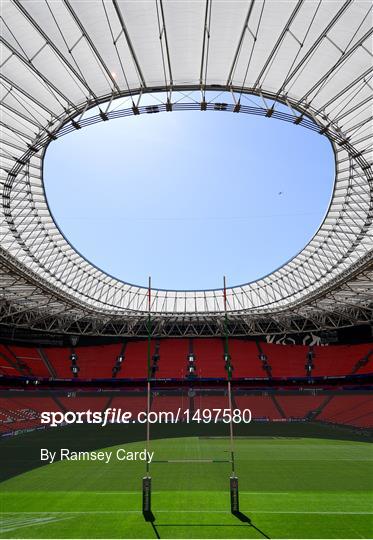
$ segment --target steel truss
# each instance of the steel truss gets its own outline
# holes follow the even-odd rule
[[[226,291],[230,335],[299,333],[370,323],[372,319],[372,225],[373,221],[372,148],[372,86],[371,7],[359,0],[350,0],[327,7],[313,2],[284,2],[265,9],[263,3],[250,2],[230,8],[232,36],[218,47],[215,37],[226,22],[228,3],[185,6],[181,3],[177,12],[166,2],[136,4],[116,1],[90,4],[89,11],[81,2],[29,3],[5,0],[2,4],[2,70],[0,81],[2,108],[0,274],[0,324],[56,333],[125,336],[146,335],[147,290],[113,279],[87,261],[70,246],[53,221],[45,198],[42,174],[44,154],[51,141],[97,122],[135,115],[194,110],[251,114],[289,122],[328,137],[335,152],[336,174],[333,197],[326,218],[312,240],[296,257],[265,278]],[[223,290],[191,291],[152,291],[153,334],[161,336],[222,335]],[[200,57],[194,40],[181,48],[174,30],[185,19],[192,36],[200,15],[204,21]],[[137,9],[144,14],[152,5],[155,45],[142,46],[143,31]],[[220,58],[223,44],[230,56],[224,68]],[[126,99],[129,106],[118,109],[118,98]],[[89,114],[90,108],[100,106],[98,114]]]

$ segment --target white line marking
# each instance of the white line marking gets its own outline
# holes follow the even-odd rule
[[[101,495],[134,495],[138,496],[142,495],[142,491],[113,491],[95,492],[91,491],[89,492],[83,492],[86,495],[100,494]],[[240,494],[266,495],[293,495],[288,492],[266,492],[260,491],[262,492],[254,491],[240,491]],[[166,493],[163,491],[152,491],[153,494],[161,494]]]
[[[50,516],[36,518],[28,517],[22,518],[17,518],[1,520],[0,525],[0,534],[13,531],[17,529],[26,527],[44,525],[57,522],[64,520],[72,519],[75,516],[71,516],[59,517],[50,513],[44,513]],[[23,512],[19,515],[28,514]],[[38,513],[38,514],[44,514],[42,513]]]
[[[279,511],[246,509],[241,512],[248,512],[256,514],[309,514],[342,515],[373,515],[373,511],[296,511]],[[37,512],[3,512],[4,515],[11,514],[16,514],[20,515],[27,514],[36,514],[41,515],[45,514],[54,515],[64,514],[68,515],[95,514],[124,514],[128,513],[141,514],[141,510],[124,510],[102,511],[96,510],[98,511],[75,511]],[[182,514],[187,513],[223,513],[230,514],[231,512],[227,510],[180,510],[154,509],[154,513],[178,513]]]

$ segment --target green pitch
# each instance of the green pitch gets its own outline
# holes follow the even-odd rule
[[[46,465],[14,477],[1,483],[0,507],[1,513],[0,538],[250,538],[371,538],[373,533],[373,460],[372,447],[369,443],[335,440],[270,438],[238,438],[235,443],[237,472],[240,484],[240,510],[251,522],[230,515],[229,488],[230,463],[151,463],[151,474],[153,481],[152,508],[155,519],[153,524],[145,521],[141,512],[141,479],[145,471],[145,463],[112,461],[108,464],[93,462],[62,462]],[[186,437],[182,438],[153,440],[151,446],[156,460],[177,459],[228,459],[229,441],[223,438]],[[143,450],[144,444],[139,442],[120,446],[132,450]]]

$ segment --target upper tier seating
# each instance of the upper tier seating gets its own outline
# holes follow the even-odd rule
[[[367,344],[365,345],[341,346],[317,347],[313,348],[315,353],[313,375],[316,376],[326,376],[330,375],[341,376],[351,374],[357,362],[367,355],[373,348],[373,344]],[[368,364],[357,371],[357,373],[373,373],[373,357],[368,363]]]
[[[160,340],[158,370],[156,373],[156,378],[184,378],[187,370],[187,357],[189,350],[189,343],[187,339],[171,339]],[[198,367],[198,360],[197,365]]]
[[[128,342],[125,349],[124,358],[119,376],[122,378],[128,378],[143,379],[147,378],[148,362],[148,344],[147,340],[141,340],[139,341],[132,341]],[[155,349],[155,343],[152,339],[151,346],[151,357],[154,353]]]
[[[196,371],[198,377],[207,378],[213,377],[218,378],[226,378],[226,373],[224,359],[224,341],[220,338],[209,338],[205,339],[193,339],[193,350],[195,357]]]
[[[308,351],[308,347],[299,345],[278,345],[265,343],[261,343],[261,348],[263,352],[267,357],[268,362],[272,369],[272,377],[302,377],[306,376],[305,363],[306,365],[306,356]]]
[[[224,340],[220,338],[195,338],[191,340],[184,338],[165,338],[151,341],[151,366],[154,366],[153,357],[157,349],[159,357],[156,362],[157,368],[154,373],[155,378],[170,378],[181,379],[187,376],[188,353],[193,352],[197,378],[227,378],[224,359]],[[263,363],[259,358],[259,349],[265,356],[273,377],[305,377],[309,347],[297,345],[279,345],[264,343],[257,344],[253,341],[233,338],[228,341],[231,363],[233,367],[232,378],[265,378],[269,375],[263,368]],[[145,339],[125,343],[97,346],[75,347],[74,352],[77,356],[78,379],[112,378],[113,368],[119,355],[124,356],[116,378],[147,379],[148,351],[148,343]],[[71,367],[72,348],[51,347],[43,348],[28,347],[0,344],[0,376],[13,376],[57,378],[73,378]],[[313,346],[312,376],[340,376],[373,373],[373,343],[359,345]]]
[[[233,374],[232,372],[233,379],[249,377],[254,377],[263,378],[268,376],[263,369],[262,364],[258,357],[259,353],[258,348],[255,342],[247,340],[231,339],[229,342],[229,351],[233,368]]]
[[[53,367],[57,378],[72,378],[71,365],[70,354],[71,356],[71,350],[66,348],[46,348],[46,354],[50,363]],[[79,360],[78,363],[79,366]]]
[[[25,374],[46,377],[50,377],[51,374],[48,368],[43,359],[36,348],[24,347],[19,347],[13,346],[8,348],[11,361],[13,359],[19,365],[23,366]]]
[[[0,345],[0,375],[7,376],[19,376],[22,372],[21,368],[17,366],[14,360],[13,356],[8,349],[8,348],[1,344]]]
[[[112,378],[112,368],[118,355],[120,354],[121,348],[121,344],[115,344],[113,345],[107,345],[91,347],[81,347],[76,349],[75,351],[78,357],[77,364],[80,368],[79,375],[80,378]]]

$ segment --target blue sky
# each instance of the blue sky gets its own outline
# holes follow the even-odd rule
[[[330,201],[334,178],[334,159],[331,146],[326,138],[299,126],[272,119],[225,112],[207,112],[193,111],[134,116],[103,122],[69,134],[52,143],[47,150],[44,168],[44,182],[49,205],[59,227],[73,246],[90,261],[108,273],[130,283],[146,285],[150,274],[154,288],[193,289],[221,287],[224,274],[230,286],[254,280],[272,271],[292,257],[309,241],[322,221]]]

